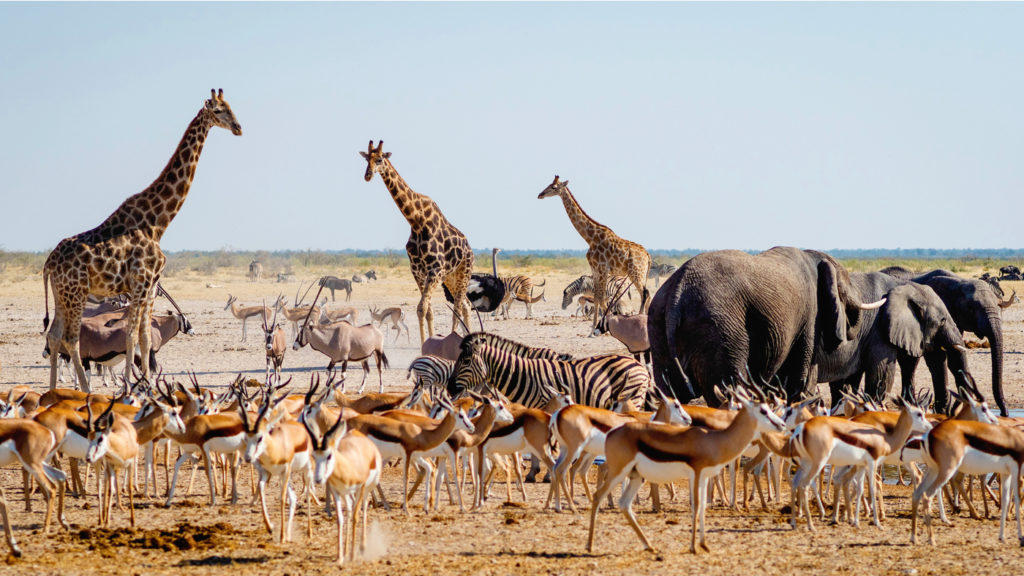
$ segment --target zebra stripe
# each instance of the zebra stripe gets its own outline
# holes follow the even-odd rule
[[[574,298],[579,295],[585,295],[593,298],[594,294],[594,281],[592,275],[583,275],[572,282],[563,290],[562,309],[565,310],[572,303]],[[622,288],[620,286],[624,277],[613,276],[608,278],[606,288],[606,293],[609,298]],[[621,301],[616,303],[616,308],[612,313],[621,313]],[[632,288],[628,288],[626,294],[630,299]]]
[[[453,361],[430,355],[425,355],[417,358],[411,363],[408,370],[407,379],[413,376],[415,385],[423,387],[431,387],[445,384],[450,378],[455,364]]]
[[[475,332],[464,337],[461,346],[462,354],[470,353],[474,347],[482,345],[490,346],[513,355],[528,358],[542,358],[568,360],[573,358],[571,354],[561,353],[549,348],[539,347],[532,347],[494,334],[483,332]]]
[[[541,407],[551,399],[551,390],[567,387],[573,400],[580,404],[609,409],[617,402],[628,402],[635,409],[642,408],[653,382],[645,367],[630,357],[611,354],[565,360],[547,357],[529,358],[516,355],[510,351],[518,347],[529,348],[511,341],[500,342],[503,347],[483,344],[478,340],[467,343],[464,339],[462,354],[457,362],[449,391],[453,392],[461,388],[480,389],[486,382],[513,401],[535,409]],[[488,335],[491,340],[505,340],[493,335]]]

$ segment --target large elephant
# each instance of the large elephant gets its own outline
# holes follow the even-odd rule
[[[992,373],[992,390],[993,398],[1000,410],[1001,415],[1008,416],[1002,389],[1002,378],[1004,341],[1002,332],[1000,308],[1009,306],[1009,302],[1003,302],[996,295],[989,284],[983,280],[962,278],[947,270],[939,269],[914,277],[912,281],[931,287],[944,302],[957,326],[961,332],[972,332],[980,338],[988,338],[990,346]],[[940,367],[944,367],[945,359],[940,355],[925,355],[934,376]]]
[[[847,270],[826,253],[787,247],[776,247],[756,255],[731,250],[702,253],[691,259],[664,282],[652,300],[647,319],[654,373],[658,381],[675,392],[683,402],[702,394],[711,406],[718,405],[713,386],[747,376],[766,382],[777,375],[784,383],[791,400],[798,397],[818,382],[814,360],[816,342],[820,342],[826,352],[832,352],[842,343],[856,338],[865,306],[852,288]]]
[[[886,302],[880,309],[863,312],[858,337],[843,343],[831,352],[825,352],[821,346],[815,359],[818,366],[818,382],[830,382],[833,406],[838,400],[841,390],[852,390],[858,388],[861,377],[865,377],[865,391],[874,398],[889,394],[895,378],[895,367],[900,366],[903,398],[913,397],[913,376],[919,359],[923,356],[944,358],[953,372],[958,386],[971,386],[967,380],[966,348],[963,343],[962,336],[944,303],[931,287],[902,280],[881,272],[850,274],[851,283],[862,301],[885,298]],[[945,365],[935,366],[930,363],[929,367],[942,371],[932,374],[935,391],[935,410],[941,411],[945,409],[947,399]]]

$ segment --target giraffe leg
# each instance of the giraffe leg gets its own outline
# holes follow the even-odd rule
[[[59,372],[59,362],[60,354],[63,350],[63,344],[61,336],[63,335],[64,316],[60,307],[56,305],[55,316],[46,334],[47,343],[50,350],[50,390],[56,389]]]
[[[608,277],[604,271],[595,270],[594,279],[594,313],[592,330],[596,330],[599,319],[607,307],[607,297],[606,288]],[[593,336],[593,331],[590,335]]]
[[[125,354],[125,367],[124,378],[130,381],[132,376],[132,369],[134,365],[134,353],[139,332],[144,303],[140,298],[144,298],[144,295],[138,294],[134,290],[129,305],[129,310],[127,316]]]
[[[142,365],[141,370],[143,377],[148,379],[150,375],[150,353],[152,345],[151,339],[152,331],[151,324],[152,320],[153,300],[153,289],[147,291],[140,303],[142,304],[140,312],[138,340]],[[153,286],[155,287],[157,279],[155,278]]]
[[[83,304],[75,302],[71,308],[65,311],[66,316],[62,327],[63,331],[63,344],[71,358],[70,363],[78,377],[81,390],[87,393],[91,392],[88,373],[84,368],[80,354],[79,341],[83,308],[85,298],[82,297]]]
[[[431,296],[434,290],[441,281],[437,278],[428,278],[420,288],[421,297],[417,307],[417,313],[419,324],[421,340],[421,346],[427,337],[434,335],[433,326],[433,312],[430,303]]]

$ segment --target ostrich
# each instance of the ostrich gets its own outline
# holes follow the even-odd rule
[[[500,249],[492,248],[492,274],[473,273],[467,290],[467,296],[472,308],[480,312],[491,312],[497,309],[503,300],[505,293],[505,287],[497,272],[496,256]],[[454,302],[452,295],[446,286],[442,285],[444,290],[445,297],[450,304]]]

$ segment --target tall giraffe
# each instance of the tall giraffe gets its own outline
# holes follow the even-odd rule
[[[204,143],[211,128],[217,126],[228,129],[235,135],[242,135],[242,130],[221,90],[211,91],[211,96],[191,122],[172,157],[157,179],[141,192],[129,197],[98,227],[62,240],[49,255],[44,264],[43,274],[46,311],[44,322],[51,353],[50,390],[56,387],[59,351],[65,349],[70,355],[83,390],[90,391],[88,376],[82,365],[79,348],[79,336],[83,310],[88,295],[107,296],[126,294],[130,297],[126,350],[134,350],[137,339],[142,358],[148,358],[150,347],[150,326],[155,290],[166,260],[159,244],[165,230],[180,209],[188,193]],[[48,289],[51,285],[54,293],[55,314],[53,324],[49,324]],[[130,376],[133,365],[129,360],[125,368],[126,377]],[[148,362],[142,362],[143,375],[148,377]]]
[[[375,149],[371,139],[366,152],[359,152],[368,163],[364,177],[367,182],[371,181],[374,173],[380,174],[393,199],[412,228],[406,247],[413,276],[421,293],[420,301],[417,307],[421,343],[434,334],[432,309],[430,300],[434,290],[443,283],[455,299],[452,332],[456,331],[460,316],[467,327],[470,321],[470,308],[467,293],[474,262],[474,254],[465,236],[447,220],[436,203],[428,196],[413,191],[390,162],[391,153],[382,151],[382,140]]]
[[[615,234],[610,228],[595,221],[584,212],[568,188],[568,180],[562,182],[556,174],[552,183],[538,195],[538,199],[556,196],[560,197],[571,222],[589,246],[586,256],[594,277],[594,296],[595,304],[594,327],[607,305],[607,291],[608,279],[614,276],[627,276],[641,295],[641,312],[645,313],[649,294],[645,285],[651,262],[650,255],[642,245],[624,239]]]

